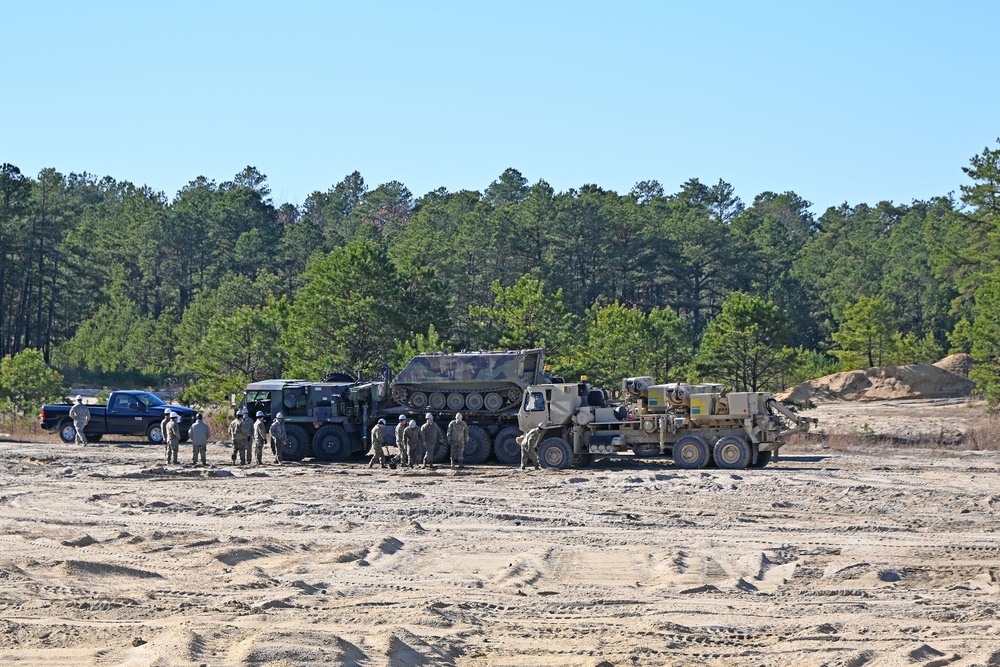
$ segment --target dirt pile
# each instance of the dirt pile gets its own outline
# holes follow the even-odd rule
[[[962,376],[967,377],[974,364],[973,357],[969,354],[959,353],[947,356],[934,364],[934,366],[944,369]]]
[[[818,401],[861,401],[944,398],[958,398],[971,395],[975,384],[966,377],[935,364],[914,364],[912,365],[876,367],[833,374],[803,383],[778,396],[779,400],[795,402]],[[945,363],[950,357],[937,363]]]

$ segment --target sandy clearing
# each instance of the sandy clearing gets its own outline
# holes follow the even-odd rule
[[[497,466],[401,473],[363,468],[361,463],[196,469],[157,466],[158,446],[111,442],[80,449],[55,443],[3,443],[0,476],[0,664],[9,665],[602,665],[1000,665],[1000,473],[1000,453],[895,449],[871,454],[839,454],[816,445],[784,453],[779,463],[755,471],[678,470],[666,462],[604,459],[587,470],[524,472]],[[210,445],[209,460],[229,462],[224,445]]]

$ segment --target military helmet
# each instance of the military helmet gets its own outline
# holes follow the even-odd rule
[[[429,412],[425,414],[425,420],[433,420],[433,416],[432,413]]]
[[[260,411],[257,411],[255,416],[258,417],[262,417],[264,416],[264,412],[259,410]]]
[[[78,402],[82,402],[83,399],[81,395],[77,395],[74,399]]]
[[[282,412],[278,412],[275,416],[275,418],[279,420],[283,420],[284,418],[284,416]]]
[[[416,420],[410,420],[409,423],[410,426],[414,426],[415,427],[417,425]]]
[[[239,414],[244,414],[244,415],[248,414],[248,409],[245,407],[244,407],[240,410]]]
[[[180,414],[175,412],[173,412],[171,418],[172,416],[172,419],[179,422],[181,418]]]
[[[407,421],[407,418],[405,414],[401,414],[399,417],[398,421],[402,422]]]
[[[386,421],[384,418],[380,418],[377,423],[383,425],[387,424],[386,423]]]
[[[463,416],[462,413],[457,413],[455,417],[456,420],[461,421],[463,420]]]

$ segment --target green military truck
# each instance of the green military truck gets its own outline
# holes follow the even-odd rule
[[[354,454],[366,451],[371,428],[385,409],[388,395],[386,382],[359,382],[345,376],[337,380],[326,382],[313,382],[290,379],[272,379],[248,384],[239,407],[246,407],[251,417],[261,410],[269,424],[279,411],[284,415],[287,437],[287,441],[282,453],[284,460],[298,461],[310,456],[327,461],[344,461]],[[391,442],[390,427],[385,431]]]

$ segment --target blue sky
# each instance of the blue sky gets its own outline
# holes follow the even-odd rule
[[[437,187],[482,190],[507,167],[518,168],[531,183],[543,178],[559,191],[592,183],[624,193],[640,180],[658,180],[672,193],[688,178],[730,182],[747,204],[760,192],[793,190],[814,204],[815,213],[841,203],[907,202],[947,194],[966,182],[962,167],[1000,136],[1000,102],[996,79],[1000,3],[984,2],[450,2],[38,2],[0,4],[0,30],[6,53],[0,96],[0,162],[11,162],[33,177],[43,168],[107,175],[160,189],[170,196],[199,174],[223,182],[250,164],[267,175],[275,202],[301,203],[312,191],[326,190],[356,169],[370,186],[399,179],[418,197]]]

